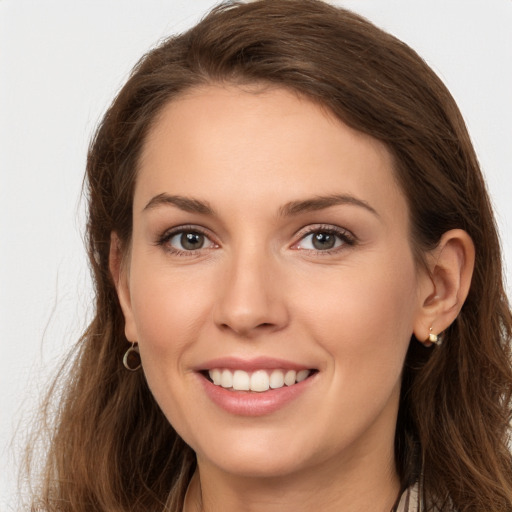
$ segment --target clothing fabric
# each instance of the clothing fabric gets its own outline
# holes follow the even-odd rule
[[[419,485],[415,484],[404,491],[401,497],[397,506],[392,512],[422,512],[423,508],[421,505],[420,498]]]

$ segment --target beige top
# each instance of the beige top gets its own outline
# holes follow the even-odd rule
[[[402,495],[395,512],[420,512],[424,509],[421,505],[420,500],[418,484],[416,484],[408,488]]]

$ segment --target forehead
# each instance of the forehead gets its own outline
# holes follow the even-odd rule
[[[187,196],[192,195],[231,206],[236,204],[248,208],[249,204],[264,200],[269,206],[309,196],[345,193],[361,196],[378,204],[386,197],[405,210],[405,201],[395,179],[392,155],[381,142],[350,128],[325,109],[311,101],[285,89],[273,88],[248,89],[235,86],[209,86],[193,90],[166,105],[147,136],[141,157],[135,197],[136,209],[155,195],[163,192]],[[245,201],[235,201],[242,194]]]

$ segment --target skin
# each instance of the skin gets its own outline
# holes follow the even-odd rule
[[[433,324],[438,332],[453,320],[465,291],[460,269],[468,267],[470,243],[458,231],[446,236],[430,273],[414,261],[406,200],[395,179],[392,158],[383,144],[344,125],[317,105],[286,90],[211,86],[192,91],[167,105],[146,138],[134,195],[133,235],[129,254],[122,260],[113,243],[111,266],[125,317],[127,339],[139,342],[143,367],[150,389],[172,425],[197,454],[198,469],[189,489],[185,510],[204,510],[389,511],[399,492],[393,449],[402,367],[412,334],[424,340]],[[272,413],[253,417],[231,414],[212,402],[204,391],[197,368],[211,359],[229,356],[249,359],[261,356],[280,358],[318,371],[298,397]],[[290,203],[335,195],[345,198],[340,204],[288,212]],[[179,229],[206,234],[203,248],[190,251],[180,246]],[[334,250],[315,249],[311,234],[339,229]],[[154,199],[164,194],[184,197],[208,206],[212,211],[185,211],[189,206]]]

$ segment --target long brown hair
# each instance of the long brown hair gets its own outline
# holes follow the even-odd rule
[[[293,90],[330,110],[346,124],[385,143],[394,156],[396,174],[409,204],[412,244],[419,262],[425,251],[435,247],[443,233],[453,228],[465,229],[476,246],[476,265],[469,295],[457,319],[444,334],[444,345],[428,350],[412,338],[405,363],[395,444],[397,470],[404,487],[422,478],[425,503],[440,510],[512,512],[512,461],[508,445],[512,384],[510,345],[512,318],[503,287],[499,242],[486,188],[463,119],[446,87],[412,49],[357,15],[316,0],[263,0],[245,4],[231,3],[217,7],[190,31],[169,39],[143,57],[105,115],[90,146],[87,163],[88,249],[96,293],[95,318],[76,346],[76,352],[52,388],[50,396],[59,397],[56,409],[48,400],[44,411],[50,419],[50,444],[42,482],[32,509],[50,511],[132,511],[181,510],[184,492],[195,467],[195,455],[168,423],[149,391],[142,372],[128,373],[120,363],[128,345],[124,333],[124,321],[109,270],[110,234],[116,231],[126,251],[130,244],[133,194],[140,152],[146,136],[162,107],[185,90],[209,83],[268,83]]]

